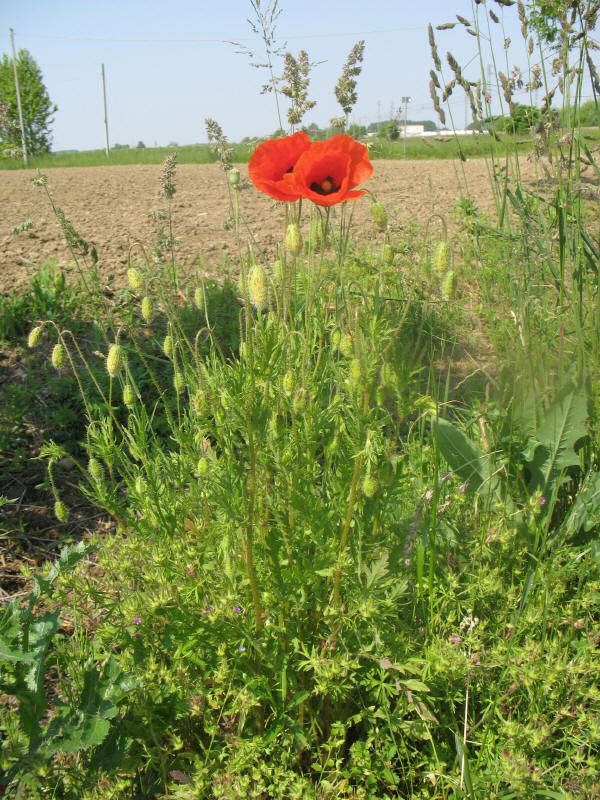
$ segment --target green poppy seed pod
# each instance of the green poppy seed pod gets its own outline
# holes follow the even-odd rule
[[[341,331],[337,328],[332,331],[331,337],[331,344],[333,349],[335,350],[339,349],[341,340]]]
[[[371,474],[367,474],[364,479],[361,488],[364,495],[369,499],[374,497],[377,492],[379,488],[379,484],[377,480]]]
[[[146,482],[142,476],[138,476],[135,481],[135,488],[136,492],[140,495],[144,495],[146,491]]]
[[[284,375],[283,382],[283,389],[285,394],[289,397],[293,394],[295,383],[294,375],[290,370]]]
[[[141,275],[139,271],[134,268],[130,268],[127,272],[127,276],[130,287],[132,291],[137,292],[141,292],[144,287],[144,283]]]
[[[125,406],[131,407],[135,404],[136,400],[136,395],[132,385],[130,383],[126,383],[123,389],[122,399]]]
[[[305,412],[307,407],[308,401],[308,391],[302,388],[297,390],[292,404],[293,410],[296,414],[301,414]]]
[[[385,208],[382,204],[378,202],[374,202],[371,206],[371,213],[374,221],[376,225],[380,231],[384,231],[387,227],[387,213]]]
[[[205,295],[203,287],[197,287],[194,294],[194,302],[198,309],[204,310],[205,306]]]
[[[35,348],[38,344],[40,340],[43,330],[43,326],[35,326],[30,332],[28,338],[28,348]]]
[[[198,477],[202,478],[202,477],[206,476],[209,471],[210,464],[208,460],[205,456],[201,456],[198,462],[196,470]]]
[[[354,350],[353,343],[353,338],[349,333],[345,333],[341,335],[339,346],[339,350],[344,356],[349,357],[353,354]]]
[[[437,245],[434,253],[433,262],[433,266],[434,270],[438,275],[442,275],[449,267],[449,252],[447,244],[445,241],[440,241]]]
[[[236,168],[232,168],[229,172],[229,181],[232,186],[237,186],[240,182],[240,171]]]
[[[62,368],[65,363],[65,351],[63,346],[61,343],[57,343],[54,347],[52,351],[51,360],[52,364],[57,370]]]
[[[444,278],[441,289],[442,296],[445,301],[449,301],[453,299],[457,288],[457,277],[454,270],[449,270]]]
[[[289,224],[286,232],[285,241],[286,248],[292,255],[297,256],[302,252],[302,238],[300,230],[296,223]]]
[[[394,252],[393,248],[390,244],[386,244],[383,248],[382,255],[382,259],[385,265],[390,266],[394,263]]]
[[[268,291],[267,278],[263,268],[259,265],[254,265],[250,270],[248,274],[248,290],[251,303],[259,310],[265,310],[268,304]]]
[[[174,350],[173,345],[173,340],[170,334],[165,336],[163,343],[163,352],[168,358],[172,358]]]
[[[121,346],[116,343],[110,346],[106,361],[106,366],[108,374],[111,378],[115,378],[122,369],[124,356],[123,349]]]
[[[141,306],[141,312],[142,316],[146,323],[150,324],[154,317],[154,305],[152,300],[149,296],[145,296],[142,301]]]
[[[104,476],[104,470],[99,460],[93,457],[89,459],[87,467],[89,473],[95,480],[99,482],[103,480]]]
[[[350,364],[349,369],[349,377],[351,381],[355,384],[360,383],[362,372],[361,364],[359,359],[353,359]]]
[[[177,394],[181,394],[185,389],[186,384],[184,374],[177,370],[174,374],[173,383],[175,390]]]
[[[56,517],[60,522],[65,523],[69,520],[69,511],[65,504],[60,500],[56,500],[54,507],[54,512]]]

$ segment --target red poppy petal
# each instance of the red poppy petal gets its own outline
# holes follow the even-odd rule
[[[299,132],[290,136],[266,141],[260,144],[254,151],[249,162],[249,175],[256,188],[268,194],[278,200],[291,201],[298,199],[299,194],[291,192],[288,182],[284,181],[284,175],[293,169],[298,159],[310,146],[310,139],[306,133]]]

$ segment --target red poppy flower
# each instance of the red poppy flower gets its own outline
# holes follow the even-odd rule
[[[321,206],[331,206],[344,201],[357,198],[365,194],[364,190],[355,190],[355,187],[367,180],[373,172],[373,168],[369,160],[367,147],[346,134],[340,134],[326,141],[313,143],[310,148],[300,155],[291,173],[286,175],[284,180],[301,196]]]
[[[290,136],[266,141],[257,146],[252,155],[249,162],[249,176],[256,188],[277,200],[288,202],[293,202],[301,196],[284,178],[285,174],[290,174],[299,158],[311,145],[308,135],[302,132],[298,132]]]

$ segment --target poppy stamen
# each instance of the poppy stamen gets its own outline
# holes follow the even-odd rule
[[[339,191],[340,186],[336,186],[333,178],[329,175],[320,182],[321,183],[314,182],[310,185],[311,190],[321,195],[328,195],[333,193]]]

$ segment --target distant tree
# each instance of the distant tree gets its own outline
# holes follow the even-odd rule
[[[167,147],[171,148],[172,147],[178,147],[178,143],[175,141],[170,141],[167,146]]]
[[[535,127],[539,120],[542,112],[536,107],[517,103],[514,107],[511,116],[506,118],[505,123],[505,129],[515,133],[521,133]]]
[[[530,23],[534,26],[544,41],[554,47],[560,46],[561,40],[561,33],[564,29],[563,25],[579,24],[580,20],[584,20],[588,30],[593,30],[596,25],[599,8],[594,0],[529,0],[527,10]]]
[[[400,132],[397,121],[393,120],[389,120],[381,124],[378,130],[378,134],[393,141],[398,139],[400,135]]]
[[[49,152],[51,144],[50,127],[54,120],[53,116],[58,107],[51,102],[38,65],[27,50],[20,49],[17,58],[17,72],[19,84],[27,153],[34,155]],[[21,147],[20,131],[13,61],[4,53],[0,62],[0,100],[8,109],[8,123],[0,121],[0,141],[3,150],[12,147]],[[15,142],[15,129],[18,134]]]
[[[348,134],[356,139],[367,135],[367,129],[365,126],[356,124],[351,124],[347,130]]]
[[[112,149],[115,150],[125,149],[129,149],[130,145],[128,144],[122,144],[116,143],[112,145]]]
[[[145,149],[146,147],[146,146],[143,141],[140,140],[136,145],[136,149]]]

